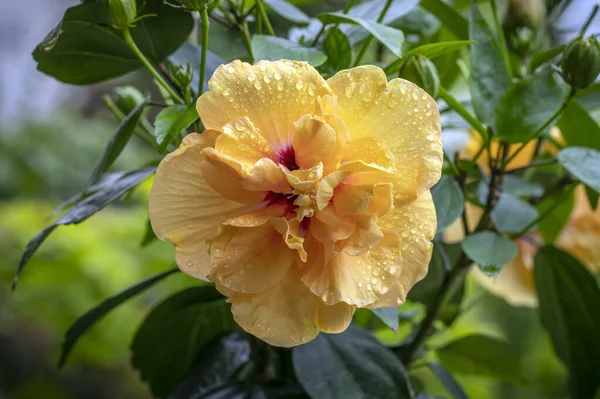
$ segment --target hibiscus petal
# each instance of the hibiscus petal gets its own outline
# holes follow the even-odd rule
[[[256,162],[252,170],[251,175],[242,181],[243,188],[253,191],[270,191],[278,193],[284,193],[291,192],[292,189],[286,178],[286,175],[278,165],[270,159],[264,158]]]
[[[334,129],[325,122],[309,115],[305,115],[295,122],[296,131],[293,140],[293,145],[296,164],[302,169],[308,169],[315,166],[326,158],[331,152],[335,146],[337,137]]]
[[[215,132],[206,132],[202,135],[196,134],[187,135],[178,149],[165,157],[159,165],[150,195],[149,205],[150,217],[153,229],[158,238],[170,241],[177,246],[176,261],[180,268],[185,272],[197,278],[205,279],[210,272],[212,264],[207,262],[207,247],[206,240],[215,236],[221,224],[227,219],[237,216],[244,205],[227,199],[214,190],[205,180],[200,167],[205,161],[201,151],[207,146],[214,144]]]
[[[317,323],[318,329],[326,333],[340,333],[346,330],[350,324],[357,306],[349,305],[343,302],[340,302],[334,305],[328,305],[320,301],[318,309],[318,316]]]
[[[294,259],[293,254],[282,239],[280,234],[269,224],[253,228],[237,228],[230,241],[222,252],[210,277],[212,281],[217,281],[221,285],[231,290],[243,293],[256,293],[264,291],[279,282],[287,272]]]
[[[267,141],[275,151],[282,151],[292,140],[295,129],[293,124],[303,115],[314,113],[318,96],[333,94],[325,81],[317,71],[306,62],[290,61],[261,61],[253,65],[236,60],[228,64],[220,66],[209,81],[209,90],[198,99],[197,108],[203,124],[207,129],[220,130],[225,124],[239,117],[248,116],[253,122]]]
[[[395,185],[395,195],[399,202],[406,202],[412,200],[435,184],[440,179],[442,164],[441,128],[438,109],[434,100],[425,92],[412,83],[401,79],[394,79],[388,83],[385,74],[380,68],[373,66],[362,66],[349,70],[341,71],[327,81],[334,92],[342,109],[341,116],[349,130],[353,139],[365,137],[375,137],[385,141],[394,155],[399,184]]]
[[[227,124],[223,128],[223,133],[217,139],[215,145],[215,150],[226,156],[233,158],[239,162],[249,164],[248,166],[253,165],[262,158],[276,159],[276,154],[256,128],[252,122],[246,117],[241,117]]]

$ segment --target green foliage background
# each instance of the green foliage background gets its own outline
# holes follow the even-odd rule
[[[138,11],[152,15],[136,22],[130,36],[149,63],[156,66],[158,86],[151,86],[148,72],[135,72],[145,64],[131,48],[121,27],[113,27],[107,0],[86,0],[66,11],[62,23],[32,52],[40,71],[68,84],[87,85],[117,78],[141,88],[151,105],[112,94],[104,98],[107,109],[85,116],[81,109],[66,109],[48,119],[3,131],[0,146],[0,355],[0,398],[134,398],[159,397],[182,398],[359,398],[593,398],[600,382],[599,295],[597,282],[577,260],[549,245],[536,258],[536,279],[541,303],[539,308],[515,308],[484,290],[466,270],[473,260],[486,274],[496,274],[515,254],[512,238],[527,233],[535,223],[545,243],[551,245],[566,222],[571,208],[544,208],[544,200],[554,200],[547,188],[569,176],[562,190],[584,183],[591,198],[597,198],[600,132],[596,119],[600,104],[597,84],[574,93],[563,80],[555,20],[567,2],[547,1],[541,17],[530,11],[515,11],[516,1],[373,0],[353,3],[345,16],[346,2],[264,0],[224,1],[206,4],[210,20],[207,51],[202,51],[202,26],[197,15],[157,0],[137,1]],[[206,61],[205,79],[219,64],[238,58],[249,60],[288,58],[310,61],[325,77],[357,63],[380,65],[390,77],[400,76],[416,82],[441,100],[446,128],[472,129],[489,138],[515,144],[546,136],[549,125],[558,123],[568,148],[555,159],[541,153],[538,166],[513,176],[484,172],[468,159],[457,163],[449,153],[442,181],[433,189],[440,233],[463,215],[465,202],[487,209],[483,227],[460,244],[446,244],[437,236],[429,275],[411,291],[408,302],[398,309],[357,312],[353,328],[340,335],[321,335],[313,343],[291,350],[270,347],[238,331],[226,305],[215,289],[176,272],[133,296],[135,289],[104,303],[107,314],[88,330],[75,323],[77,318],[107,298],[146,278],[172,269],[173,247],[154,239],[147,226],[147,202],[150,180],[136,181],[122,198],[77,226],[58,226],[40,246],[25,249],[30,259],[14,293],[9,286],[28,241],[55,219],[47,216],[64,201],[83,190],[84,195],[68,203],[59,224],[80,222],[67,217],[92,195],[107,198],[113,185],[103,183],[102,177],[122,178],[114,173],[155,166],[165,152],[172,149],[186,132],[201,128],[191,105],[199,90],[201,58]],[[60,371],[61,343],[66,332],[72,350]],[[421,324],[427,327],[422,341],[414,339]],[[101,86],[107,94],[113,89],[113,82]],[[321,20],[330,28],[319,34]],[[500,179],[501,195],[494,197]],[[457,101],[469,92],[469,101]],[[547,209],[549,218],[538,220]]]

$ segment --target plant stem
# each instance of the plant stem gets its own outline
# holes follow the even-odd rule
[[[460,171],[453,161],[450,158],[444,150],[443,153],[444,158],[449,164],[454,174],[458,176],[459,174],[460,176]]]
[[[449,107],[455,111],[473,128],[480,134],[486,143],[488,139],[488,131],[486,127],[475,117],[453,96],[444,88],[440,87],[439,93],[439,97],[445,101]]]
[[[534,226],[551,213],[560,205],[564,202],[565,197],[571,193],[579,183],[575,182],[563,192],[563,194],[547,209],[534,220],[531,222],[512,237],[514,239],[518,238],[525,234]]]
[[[206,4],[205,4],[200,12],[201,16],[202,29],[201,44],[201,51],[200,72],[198,88],[198,92],[197,95],[199,96],[203,93],[204,89],[204,85],[206,74],[207,50],[208,46],[209,26],[208,8]]]
[[[275,32],[269,20],[263,3],[262,0],[256,0],[256,4],[258,11],[260,14],[263,22],[268,33],[272,36],[276,36]]]
[[[427,336],[431,327],[443,305],[455,281],[460,277],[462,273],[471,262],[462,251],[459,259],[452,269],[445,275],[442,284],[433,301],[428,308],[425,317],[421,322],[414,337],[406,347],[401,350],[400,358],[404,365],[408,366],[409,364]]]
[[[600,6],[599,5],[595,5],[592,11],[588,17],[586,21],[582,26],[579,32],[578,36],[583,36],[587,30],[589,26],[595,17],[600,8]]]
[[[180,104],[184,103],[183,99],[179,95],[164,79],[162,76],[155,68],[138,47],[132,37],[129,28],[123,29],[123,34],[125,42],[154,77],[159,84],[167,91],[174,101]]]
[[[323,33],[326,27],[326,24],[322,24],[321,28],[315,37],[311,45],[311,47],[313,47],[317,44],[319,39]],[[355,4],[357,0],[350,0],[346,5],[342,12],[342,14],[347,14],[354,5]],[[339,27],[339,23],[335,23],[335,27]]]
[[[239,24],[239,28],[242,35],[242,39],[245,47],[248,54],[250,64],[251,63],[253,63],[254,59],[253,52],[252,54],[252,49],[250,35],[248,28],[247,22],[244,21]]]
[[[363,57],[367,50],[374,36],[369,35],[365,40],[358,54],[354,63],[354,67],[358,66]],[[381,23],[385,17],[392,3],[392,0],[387,0],[382,11],[377,19],[377,23]]]
[[[553,164],[557,162],[557,158],[551,158],[553,159],[548,159],[531,162],[530,164],[525,166],[511,169],[506,171],[505,173],[509,174],[510,173],[515,173],[523,171],[531,167],[536,167],[546,165]]]
[[[531,139],[541,134],[547,127],[551,125],[554,120],[561,115],[568,106],[575,95],[576,91],[572,86],[570,92],[563,102],[559,108],[541,127],[534,132],[528,140],[527,140],[505,161],[504,166],[507,166],[527,145]]]

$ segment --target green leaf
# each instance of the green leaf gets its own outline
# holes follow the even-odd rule
[[[574,176],[582,182],[594,190],[600,193],[600,152],[593,149],[580,147],[569,147],[560,151],[558,155],[559,162]]]
[[[534,206],[507,193],[503,193],[500,198],[494,209],[492,211],[490,216],[497,230],[502,233],[518,233],[539,217],[538,211]]]
[[[433,362],[428,362],[427,364],[430,369],[442,383],[449,393],[456,399],[468,399],[467,395],[463,389],[453,376],[441,365],[437,363]]]
[[[482,122],[488,124],[492,122],[497,105],[510,86],[510,71],[500,46],[487,23],[481,13],[478,5],[474,3],[471,7],[469,22],[469,39],[473,41],[471,48],[471,63],[470,90],[473,109]]]
[[[118,306],[139,294],[170,275],[178,271],[178,267],[158,274],[137,283],[129,287],[117,294],[105,300],[81,316],[70,326],[65,335],[58,367],[62,368],[66,363],[68,356],[80,337],[107,314]]]
[[[590,206],[593,210],[597,210],[598,202],[600,198],[600,196],[598,192],[586,186],[586,193]]]
[[[520,81],[512,84],[506,93],[498,102],[495,114],[494,123],[495,131],[498,139],[511,143],[522,142],[530,140],[537,134],[541,133],[540,130],[555,113],[560,109],[566,94],[565,85],[555,77],[555,73],[551,67],[547,67]]]
[[[467,256],[476,263],[481,270],[486,274],[492,276],[497,274],[503,266],[513,260],[517,253],[517,246],[509,239],[492,232],[487,231],[473,234],[465,238],[461,245]]]
[[[441,56],[458,50],[472,43],[470,40],[462,40],[460,41],[449,41],[427,44],[422,45],[412,49],[404,54],[402,57],[393,62],[385,68],[386,75],[389,75],[400,71],[404,65],[411,57],[415,57],[421,55],[431,60]]]
[[[192,80],[190,84],[192,92],[198,95],[199,78],[200,78],[199,68],[201,61],[201,55],[202,49],[198,45],[186,42],[174,53],[168,57],[168,63],[174,66],[181,67],[189,66],[192,73]],[[206,70],[204,86],[204,90],[208,90],[208,82],[210,78],[214,73],[218,66],[227,63],[211,51],[207,51]]]
[[[408,293],[407,297],[410,301],[414,301],[429,305],[429,304],[439,290],[443,282],[445,273],[445,262],[449,262],[448,256],[445,251],[443,243],[436,241],[434,245],[427,275],[413,286]]]
[[[157,239],[157,238],[153,230],[150,219],[147,219],[145,227],[145,230],[144,235],[139,246],[143,248],[153,241]]]
[[[14,289],[24,268],[34,254],[44,241],[52,232],[55,228],[61,225],[76,224],[85,220],[119,198],[132,188],[137,185],[155,172],[155,167],[150,167],[127,172],[123,172],[112,174],[112,176],[107,176],[111,184],[101,186],[102,188],[90,195],[84,198],[66,212],[57,220],[45,228],[28,243],[19,263],[12,285],[13,290]]]
[[[323,43],[323,47],[326,55],[327,55],[327,62],[324,66],[330,70],[332,74],[340,70],[351,68],[353,57],[352,47],[348,39],[344,33],[337,28],[333,28],[328,31],[327,36]]]
[[[451,6],[441,0],[421,0],[420,6],[435,16],[443,25],[446,28],[458,39],[465,40],[469,38],[469,22]]]
[[[511,349],[507,342],[485,335],[474,334],[464,337],[450,343],[437,351],[437,356],[441,364],[453,374],[460,374],[468,376],[475,376],[490,377],[494,379],[507,382],[520,383],[524,382],[523,370],[518,357]]]
[[[184,290],[168,298],[151,311],[139,328],[131,345],[132,356],[131,360],[134,367],[140,371],[141,378],[148,383],[154,395],[161,398],[166,397],[171,394],[178,383],[185,377],[201,353],[213,339],[236,328],[230,310],[230,306],[212,286],[201,286]]]
[[[217,387],[233,382],[233,378],[236,371],[250,360],[251,356],[251,349],[246,335],[239,332],[233,332],[211,341],[199,355],[193,368],[188,374],[186,378],[178,384],[174,391],[169,397],[171,399],[185,399],[196,398]]]
[[[263,0],[275,13],[288,20],[295,23],[300,24],[308,24],[311,18],[295,6],[284,0]]]
[[[336,12],[337,13],[324,13],[317,15],[323,24],[347,23],[361,26],[390,50],[395,55],[400,56],[402,52],[401,48],[404,41],[404,35],[402,31],[376,22]]]
[[[575,98],[586,110],[590,111],[594,111],[600,108],[600,83],[595,83],[586,88],[577,90]]]
[[[175,137],[182,131],[188,128],[192,123],[198,119],[198,114],[195,103],[191,103],[187,105],[172,105],[162,109],[156,117],[154,124],[154,133],[158,146],[159,151],[163,152]]]
[[[600,317],[600,290],[592,274],[576,259],[567,253],[551,246],[547,246],[540,249],[535,257],[534,277],[539,299],[539,310],[542,322],[549,333],[558,356],[564,363],[569,371],[569,379],[570,397],[583,399],[592,398],[600,384]]]
[[[578,101],[572,101],[563,113],[557,124],[565,141],[567,146],[576,146],[587,147],[600,150],[600,127],[598,124]]]
[[[437,231],[439,232],[443,231],[454,223],[461,215],[464,209],[464,197],[461,189],[457,182],[452,178],[444,175],[437,184],[432,187],[431,191],[437,215]]]
[[[548,214],[539,221],[537,230],[540,234],[546,244],[553,244],[568,221],[574,205],[574,195],[571,191],[566,199],[565,194],[562,190],[558,192],[543,198],[537,205],[538,213],[543,214],[551,208],[555,206],[556,202],[560,201],[558,206],[557,206]]]
[[[399,325],[398,307],[389,307],[388,308],[384,308],[370,309],[376,316],[382,320],[385,325],[389,327],[392,331],[397,332]]]
[[[533,54],[530,59],[528,65],[528,69],[530,72],[535,71],[539,67],[549,62],[556,57],[562,53],[566,45],[561,45],[548,49],[539,51]]]
[[[544,188],[540,185],[536,183],[528,181],[518,176],[512,175],[505,175],[503,182],[503,191],[515,197],[538,197],[544,195]]]
[[[103,173],[113,164],[124,148],[130,139],[147,105],[146,100],[135,107],[121,122],[114,133],[101,156],[96,163],[92,172],[85,186],[85,191],[86,191],[99,180]]]
[[[33,57],[38,62],[37,69],[65,83],[81,85],[87,85],[104,81],[118,77],[142,67],[142,64],[125,43],[120,31],[111,27],[107,1],[86,1],[81,4],[68,8],[59,24],[34,50]],[[143,53],[154,63],[160,63],[186,40],[193,28],[193,20],[190,14],[165,4],[162,0],[138,0],[139,15],[155,14],[156,16],[142,19],[136,23],[136,27],[132,29],[132,36]]]
[[[351,398],[389,398],[402,399],[411,397],[411,391],[407,377],[407,373],[402,364],[395,355],[381,344],[369,333],[355,326],[350,326],[346,331],[340,334],[321,334],[311,342],[293,349],[293,362],[298,380],[303,387],[312,398],[344,399]]]
[[[254,35],[251,43],[253,53],[255,60],[273,60],[286,59],[310,62],[314,66],[320,66],[327,60],[327,56],[317,49],[304,47],[299,44],[282,38],[263,35]]]

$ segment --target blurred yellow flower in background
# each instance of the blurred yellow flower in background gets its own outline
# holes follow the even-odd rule
[[[150,198],[151,222],[158,237],[176,244],[176,260],[181,270],[197,278],[214,282],[218,290],[228,297],[235,320],[245,330],[271,344],[288,347],[308,342],[321,331],[333,333],[346,330],[357,307],[377,308],[402,304],[409,289],[427,273],[436,226],[435,210],[429,190],[440,178],[442,165],[439,111],[433,99],[414,84],[397,78],[388,83],[383,70],[369,65],[340,72],[326,81],[307,62],[286,61],[262,62],[252,65],[238,61],[219,67],[209,82],[210,90],[198,99],[197,107],[206,132],[185,136],[182,145],[160,163]]]
[[[491,277],[485,275],[476,267],[472,267],[472,272],[481,285],[493,294],[502,298],[512,305],[533,307],[537,306],[538,301],[533,276],[534,259],[537,252],[537,246],[526,239],[517,239],[516,243],[519,251],[517,257],[510,263],[505,265],[497,276]],[[579,185],[576,189],[574,195],[574,205],[569,220],[558,237],[555,245],[577,257],[591,272],[600,272],[600,247],[598,243],[600,239],[600,208],[593,210],[590,205],[583,185]],[[533,141],[526,144],[525,148],[510,162],[509,168],[518,168],[528,165],[531,160],[537,144]],[[473,157],[480,147],[481,137],[473,133],[465,148],[464,155],[467,159]],[[481,209],[467,203],[465,209],[469,217],[469,221],[475,225],[481,215]],[[458,240],[464,235],[458,222],[444,233],[449,240]],[[554,127],[550,130],[552,138],[558,142],[562,142],[562,137],[558,128]],[[551,143],[544,143],[543,151],[556,154],[559,150]],[[487,171],[487,155],[479,157],[479,165]],[[496,151],[500,143],[491,142],[492,153]],[[535,238],[539,238],[536,232],[528,233]]]

